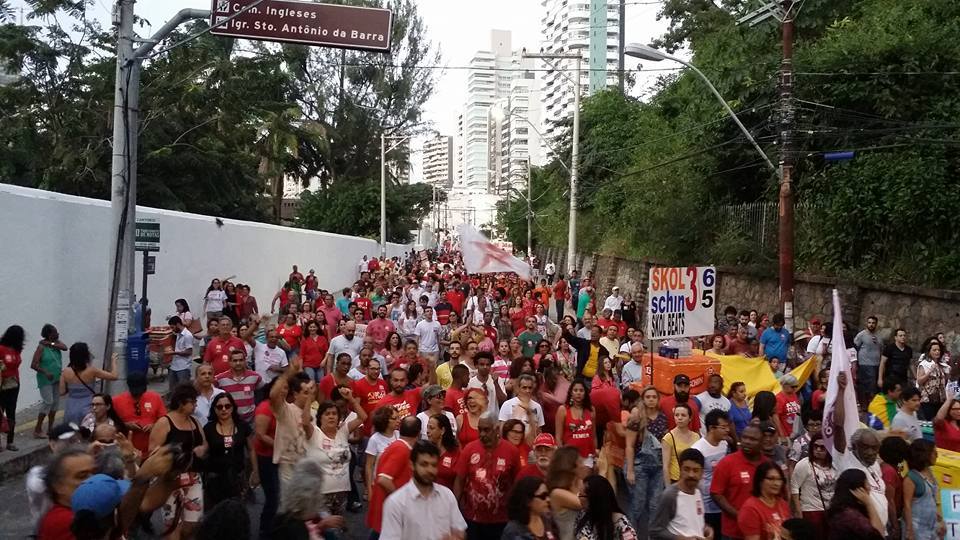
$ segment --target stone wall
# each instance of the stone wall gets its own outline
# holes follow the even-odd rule
[[[840,290],[844,321],[854,328],[862,327],[867,316],[878,316],[881,336],[885,339],[898,327],[907,329],[910,343],[916,350],[924,339],[940,331],[946,335],[948,349],[955,355],[960,353],[960,291],[943,290],[868,282],[848,281],[833,278],[800,274],[796,278],[794,306],[795,327],[803,329],[814,315],[825,321],[832,320],[832,288]],[[755,309],[762,313],[774,313],[779,310],[777,276],[731,267],[718,267],[718,315],[728,304],[743,309]],[[625,296],[628,292],[643,305],[645,301],[649,269],[654,263],[649,261],[633,260],[608,255],[580,253],[576,259],[581,276],[590,270],[604,297],[613,285],[618,285]],[[562,248],[542,248],[537,252],[543,264],[552,260],[566,276],[566,250]]]

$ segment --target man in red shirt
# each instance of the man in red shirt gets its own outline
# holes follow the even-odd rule
[[[488,308],[483,315],[483,333],[486,338],[490,339],[494,346],[495,346],[498,341],[498,333],[496,328],[493,324],[493,311]]]
[[[385,381],[380,377],[381,371],[380,361],[375,359],[371,359],[366,368],[366,376],[354,382],[352,389],[354,395],[360,401],[361,407],[368,413],[368,420],[364,422],[362,433],[364,437],[369,437],[372,432],[372,422],[370,419],[374,410],[380,407],[382,401],[386,395],[387,389]]]
[[[761,453],[762,434],[758,425],[748,425],[741,434],[739,450],[722,458],[715,466],[710,487],[710,494],[713,500],[722,509],[721,530],[723,537],[737,539],[744,537],[737,524],[738,511],[751,496],[753,487],[753,476],[758,466],[767,459]]]
[[[446,299],[452,307],[452,310],[458,314],[462,319],[465,296],[456,283],[452,283],[450,288],[446,293]]]
[[[468,367],[463,364],[458,364],[451,369],[452,379],[452,383],[450,387],[445,389],[446,393],[444,404],[444,408],[452,413],[456,416],[467,411],[465,403],[465,391],[470,379],[470,372]]]
[[[395,367],[390,372],[390,392],[380,401],[379,406],[384,406],[388,405],[394,407],[397,411],[401,419],[411,415],[417,415],[421,401],[422,388],[405,389],[408,383],[408,376],[407,371],[399,367]],[[431,383],[435,382],[435,372],[434,374]]]
[[[747,325],[740,325],[737,329],[736,338],[729,343],[726,350],[726,354],[731,355],[742,355],[747,357],[751,357],[755,356],[755,348],[749,339],[749,333]]]
[[[660,401],[660,406],[667,419],[669,429],[673,429],[676,425],[673,414],[673,410],[678,402],[685,402],[692,408],[692,416],[689,428],[694,431],[699,432],[700,428],[700,409],[695,400],[691,399],[689,394],[690,386],[690,380],[688,376],[684,374],[679,374],[674,377],[674,395],[663,397]]]
[[[478,424],[479,439],[466,445],[461,452],[457,464],[457,475],[454,485],[454,494],[460,501],[463,514],[467,522],[471,538],[500,538],[508,520],[507,513],[507,500],[520,468],[520,457],[517,447],[500,437],[496,428],[497,418],[488,412],[480,417]]]
[[[219,374],[227,371],[231,369],[229,360],[231,351],[238,350],[246,352],[244,342],[239,338],[232,335],[232,320],[225,316],[220,319],[218,326],[218,336],[211,339],[205,349],[203,359],[204,362],[213,366],[215,374]]]
[[[553,288],[553,294],[555,302],[555,310],[556,320],[559,321],[563,318],[566,299],[568,292],[568,286],[566,281],[561,274]]]
[[[278,508],[280,495],[280,483],[278,466],[273,462],[274,444],[277,422],[270,405],[270,401],[266,399],[257,405],[254,414],[254,425],[253,448],[258,466],[258,477],[264,493],[264,504],[260,517],[260,537],[266,537],[273,531],[272,524]]]
[[[536,438],[534,442],[534,454],[536,459],[530,462],[520,470],[517,476],[517,480],[529,476],[544,479],[556,448],[556,442],[554,436],[548,433],[541,433]]]
[[[370,321],[372,318],[373,302],[367,295],[366,289],[361,285],[358,291],[358,296],[354,301],[358,308],[362,309],[364,321]]]
[[[343,313],[338,306],[335,305],[333,295],[328,293],[329,294],[324,295],[323,304],[317,308],[319,311],[323,312],[327,324],[326,331],[328,340],[332,340],[337,333],[338,323],[343,317]]]
[[[383,452],[377,461],[372,488],[371,489],[366,523],[369,528],[377,533],[381,532],[383,506],[384,502],[389,495],[401,487],[412,478],[412,465],[410,457],[412,446],[418,439],[421,433],[421,420],[415,416],[409,416],[402,419],[399,429],[400,439],[390,444]]]
[[[315,270],[311,269],[305,279],[305,291],[308,299],[312,302],[317,298],[318,279],[315,274]]]
[[[391,333],[396,331],[395,324],[387,317],[388,310],[386,305],[382,305],[377,308],[377,317],[367,324],[366,335],[371,337],[376,350],[379,351],[385,347],[387,336]]]
[[[156,392],[147,390],[148,385],[145,374],[138,372],[130,372],[127,381],[128,391],[113,398],[113,408],[119,417],[130,431],[131,442],[144,456],[148,456],[150,431],[156,422],[167,413],[161,396]]]

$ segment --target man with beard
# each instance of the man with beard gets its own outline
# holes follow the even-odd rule
[[[429,539],[452,540],[462,538],[467,525],[459,510],[457,500],[449,489],[439,484],[434,484],[437,474],[440,449],[430,441],[420,440],[415,443],[410,454],[412,465],[412,482],[408,482],[393,493],[384,504],[380,540],[425,540]]]
[[[657,506],[657,513],[650,526],[650,540],[672,540],[676,538],[712,538],[714,534],[712,527],[706,525],[704,517],[702,495],[698,487],[704,471],[704,457],[697,449],[689,448],[679,454],[680,476],[679,481],[665,489]]]
[[[467,540],[483,540],[500,538],[508,520],[507,513],[507,500],[520,467],[520,458],[518,448],[498,435],[496,416],[485,412],[480,418],[478,424],[479,440],[473,441],[466,445],[461,452],[457,464],[457,475],[454,485],[454,493],[461,502],[464,515],[468,523]]]
[[[396,331],[395,324],[388,317],[388,310],[386,305],[377,306],[376,314],[377,318],[367,324],[366,336],[370,337],[376,350],[382,350],[385,345],[388,334]]]
[[[556,442],[554,436],[548,433],[541,433],[536,438],[534,442],[534,452],[535,460],[530,462],[520,470],[517,476],[518,481],[523,478],[529,476],[545,479],[551,461],[556,448]]]
[[[392,406],[398,413],[400,419],[417,414],[422,398],[422,392],[423,388],[414,388],[407,390],[406,387],[408,383],[408,372],[402,368],[396,367],[390,371],[389,385],[391,391],[381,400],[378,406]]]
[[[663,397],[660,401],[660,407],[666,416],[668,423],[668,429],[673,429],[676,425],[673,416],[673,410],[678,403],[686,403],[692,408],[692,416],[689,428],[693,431],[699,432],[701,427],[700,414],[700,408],[696,400],[691,400],[689,395],[690,385],[690,380],[688,376],[684,374],[677,374],[674,378],[674,394],[669,396]]]
[[[335,337],[331,340],[325,360],[325,368],[327,373],[333,372],[335,359],[340,353],[345,352],[349,353],[353,361],[352,367],[359,367],[359,354],[363,344],[362,339],[356,337],[356,333],[357,327],[355,321],[349,321],[345,323],[342,334]]]
[[[752,494],[753,476],[758,466],[767,459],[762,455],[761,447],[762,433],[759,425],[749,424],[742,432],[738,450],[722,458],[715,466],[709,494],[722,511],[721,522],[721,533],[724,538],[744,538],[737,524],[738,511]]]

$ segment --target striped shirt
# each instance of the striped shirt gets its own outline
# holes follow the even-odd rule
[[[255,405],[254,394],[257,388],[263,384],[261,376],[255,371],[247,370],[240,378],[234,377],[232,371],[227,371],[216,375],[216,386],[231,394],[235,401],[238,409],[238,413],[243,420],[247,422],[252,422],[254,413]]]

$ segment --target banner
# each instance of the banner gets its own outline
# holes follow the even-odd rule
[[[760,391],[770,391],[777,395],[781,390],[780,384],[769,367],[769,362],[762,358],[749,358],[738,355],[715,355],[708,352],[708,356],[718,359],[721,364],[720,373],[724,380],[724,393],[726,394],[733,382],[745,382],[748,397],[751,401],[753,396]],[[788,373],[796,377],[801,388],[813,373],[817,365],[816,357],[812,357],[788,372]]]
[[[654,267],[650,269],[648,292],[646,338],[652,340],[661,340],[679,337],[703,336],[713,334],[715,325],[716,274],[715,267],[691,267],[682,268],[666,268]]]
[[[833,455],[834,444],[835,422],[833,417],[837,401],[842,399],[844,404],[844,421],[843,428],[845,436],[848,440],[859,427],[858,410],[855,396],[854,381],[851,371],[851,364],[843,336],[843,327],[839,295],[838,291],[833,289],[833,308],[834,312],[831,345],[831,351],[832,357],[829,376],[829,381],[825,401],[822,431],[827,449]],[[839,395],[838,377],[841,372],[846,374],[847,384],[843,395]]]
[[[491,273],[508,273],[513,272],[519,275],[522,279],[530,280],[531,270],[529,265],[495,245],[472,226],[464,224],[460,228],[460,239],[463,261],[468,273],[472,274]]]

